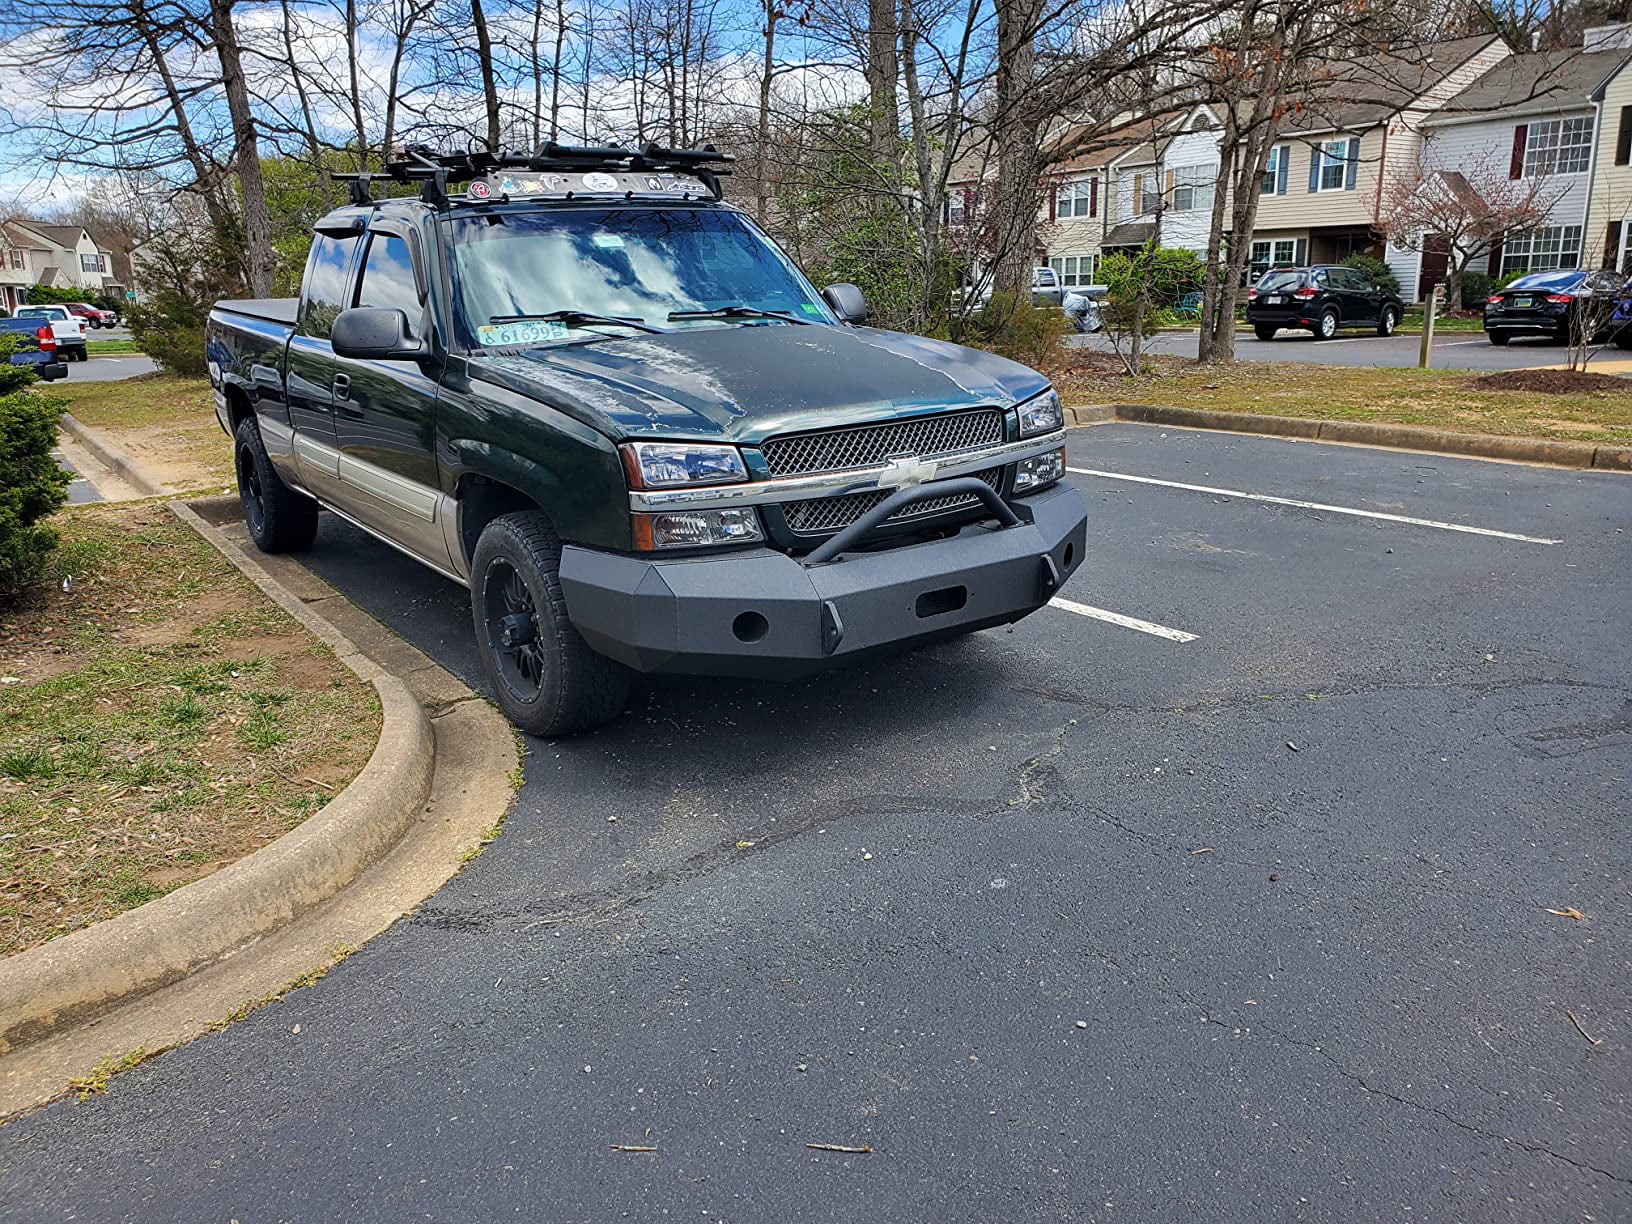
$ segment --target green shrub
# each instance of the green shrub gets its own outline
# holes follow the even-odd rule
[[[69,477],[51,455],[56,444],[61,401],[23,388],[34,378],[28,368],[9,364],[9,354],[15,342],[8,335],[0,346],[0,426],[0,596],[13,594],[41,573],[58,534],[40,521],[64,504]]]
[[[27,290],[27,304],[34,305],[65,304],[87,300],[89,291],[81,287],[62,288],[34,285]]]
[[[1464,271],[1460,288],[1461,308],[1465,310],[1480,310],[1493,289],[1494,281],[1485,271]]]
[[[128,305],[124,312],[137,347],[166,371],[200,377],[206,372],[204,333],[209,310],[217,299],[243,296],[244,288],[237,271],[242,267],[242,244],[237,234],[218,235],[208,231],[180,230],[158,236],[144,249],[143,270],[144,299]]]
[[[1504,289],[1519,278],[1531,275],[1531,270],[1520,268],[1503,274],[1496,280],[1496,289]]]
[[[1044,362],[1055,353],[1061,339],[1070,328],[1064,313],[1053,307],[1040,307],[1031,303],[1027,294],[1023,301],[1008,293],[995,293],[965,321],[958,338],[959,342],[983,348],[1022,363],[1034,365]]]
[[[1369,276],[1381,286],[1392,293],[1399,294],[1401,289],[1398,279],[1391,267],[1384,260],[1357,252],[1352,254],[1342,261],[1343,266],[1355,268]]]

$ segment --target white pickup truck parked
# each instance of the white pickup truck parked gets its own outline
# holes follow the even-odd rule
[[[15,317],[39,319],[47,322],[57,343],[57,351],[64,361],[83,361],[87,359],[88,352],[82,321],[64,305],[25,305],[16,311]]]

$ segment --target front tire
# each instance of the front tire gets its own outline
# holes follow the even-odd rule
[[[267,456],[257,423],[252,416],[239,423],[234,433],[236,469],[241,502],[248,532],[259,550],[269,554],[303,551],[313,543],[318,525],[318,506],[315,501],[285,484]]]
[[[1381,313],[1377,327],[1377,335],[1381,337],[1388,337],[1393,334],[1398,323],[1398,314],[1392,306],[1385,306]]]
[[[1491,345],[1496,346],[1506,346],[1512,338],[1510,334],[1494,332],[1488,332],[1487,337]]]
[[[1316,340],[1328,340],[1334,338],[1338,329],[1338,315],[1335,309],[1327,308],[1322,313],[1315,326],[1313,334]]]
[[[551,738],[592,729],[612,721],[622,712],[632,680],[630,669],[589,649],[569,619],[559,577],[562,543],[544,513],[530,511],[501,515],[484,528],[471,561],[471,591],[474,628],[483,666],[501,710],[514,725],[529,734]]]
[[[1275,326],[1264,324],[1257,324],[1254,328],[1255,334],[1258,340],[1263,341],[1268,341],[1273,340],[1279,329]]]

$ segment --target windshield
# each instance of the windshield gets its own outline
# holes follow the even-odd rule
[[[1288,270],[1267,273],[1258,283],[1256,287],[1260,292],[1289,289],[1298,287],[1304,279],[1304,274],[1300,271]]]
[[[600,336],[635,334],[615,323],[579,318],[502,322],[507,316],[579,313],[632,320],[656,329],[785,324],[761,318],[670,319],[671,313],[734,307],[786,313],[819,324],[833,319],[811,285],[786,257],[741,215],[727,210],[654,208],[647,206],[465,216],[451,220],[452,246],[465,343],[473,347],[580,341]]]
[[[1568,270],[1556,272],[1529,274],[1518,278],[1508,284],[1506,289],[1567,289],[1573,287],[1584,275],[1580,270]]]

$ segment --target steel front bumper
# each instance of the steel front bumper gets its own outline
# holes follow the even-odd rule
[[[990,522],[970,525],[953,538],[869,553],[852,553],[816,566],[767,549],[701,558],[652,560],[570,546],[564,547],[559,575],[571,620],[591,647],[642,672],[712,674],[791,680],[868,654],[1018,620],[1041,607],[1083,560],[1087,518],[1079,495],[1070,486],[1059,486],[1014,504],[1024,521],[1004,528]]]

